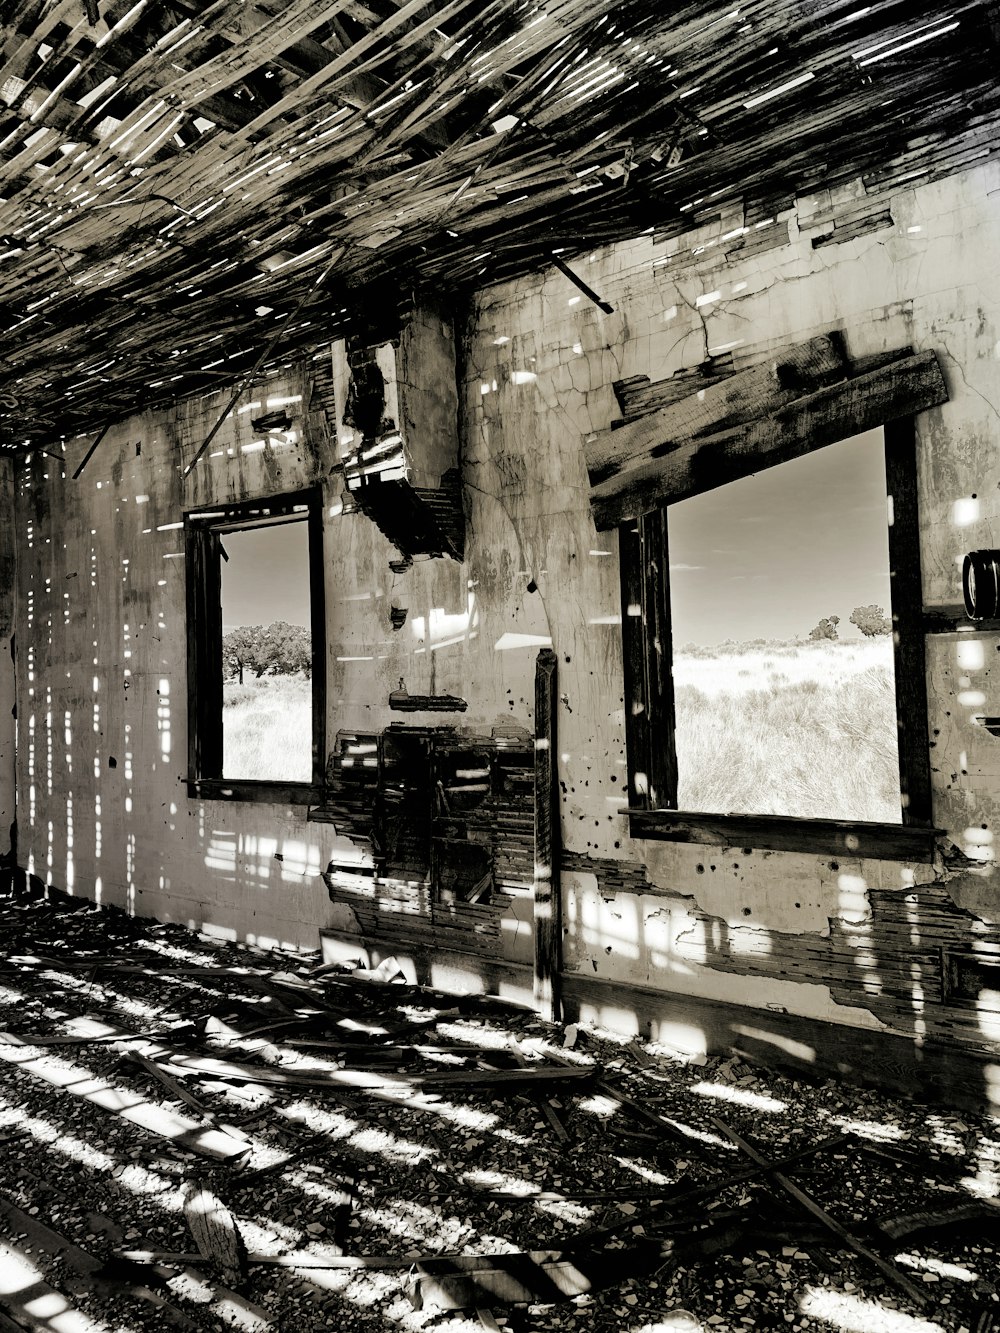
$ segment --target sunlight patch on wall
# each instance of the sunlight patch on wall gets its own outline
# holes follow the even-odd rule
[[[550,636],[524,633],[506,632],[494,643],[494,650],[501,651],[521,648],[540,647],[552,647],[552,641]]]
[[[989,829],[977,827],[968,827],[963,832],[964,853],[970,859],[982,861],[992,860],[994,836]]]

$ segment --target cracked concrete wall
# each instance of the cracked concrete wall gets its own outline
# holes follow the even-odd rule
[[[15,727],[14,622],[15,600],[16,536],[14,509],[14,475],[12,458],[0,458],[0,859],[10,852],[15,814]]]
[[[297,437],[279,436],[274,448],[256,445],[247,410],[228,422],[186,483],[180,469],[205,437],[226,402],[222,393],[163,412],[148,412],[112,426],[78,480],[71,477],[90,440],[68,440],[65,465],[40,452],[18,462],[16,501],[19,550],[17,619],[20,721],[18,780],[19,864],[40,879],[72,893],[232,937],[313,946],[324,907],[321,840],[308,835],[302,809],[188,800],[183,780],[187,768],[184,508],[290,491],[325,475],[324,460],[300,427]],[[304,384],[295,378],[273,382],[253,400],[300,395]],[[301,398],[288,409],[300,418]]]

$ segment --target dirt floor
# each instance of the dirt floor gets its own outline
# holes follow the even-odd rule
[[[694,1066],[657,1047],[548,1023],[496,1000],[451,997],[393,981],[391,965],[375,973],[319,968],[319,958],[239,947],[74,900],[2,897],[0,910],[0,1328],[50,1333],[132,1333],[143,1329],[334,1330],[613,1330],[627,1333],[784,1328],[889,1333],[1000,1329],[1000,1120],[917,1106],[834,1083],[808,1086],[728,1058]]]

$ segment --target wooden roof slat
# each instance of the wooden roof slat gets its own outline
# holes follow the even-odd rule
[[[801,194],[860,180],[885,217],[892,190],[988,160],[997,153],[1000,99],[994,72],[998,31],[987,0],[877,0],[859,10],[855,0],[749,0],[737,8],[720,0],[692,0],[670,9],[657,0],[492,0],[477,6],[470,0],[215,0],[200,12],[195,0],[102,0],[99,24],[90,25],[82,0],[11,0],[9,22],[0,38],[0,143],[0,235],[17,240],[0,250],[0,392],[18,398],[16,413],[0,406],[0,442],[95,428],[109,408],[197,390],[245,372],[281,325],[281,359],[347,328],[370,283],[445,290],[538,268],[558,248],[564,255],[649,228],[661,239],[729,212],[752,227],[709,257],[773,242],[752,225]],[[854,56],[954,22],[959,26],[936,40],[864,67]],[[284,321],[334,252],[341,253],[321,308]],[[789,93],[747,108],[746,103],[807,69],[815,77]],[[827,227],[851,223],[843,209],[830,211]],[[862,198],[852,214],[863,229],[870,211]],[[677,270],[701,261],[681,253]]]

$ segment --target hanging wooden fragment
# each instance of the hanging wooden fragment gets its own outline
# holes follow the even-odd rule
[[[448,555],[461,560],[465,544],[459,468],[458,409],[454,333],[451,321],[428,308],[409,309],[387,339],[384,325],[371,336],[384,339],[374,343],[361,334],[333,346],[333,373],[337,410],[336,433],[346,485],[357,506],[377,524],[406,559],[418,554]]]

